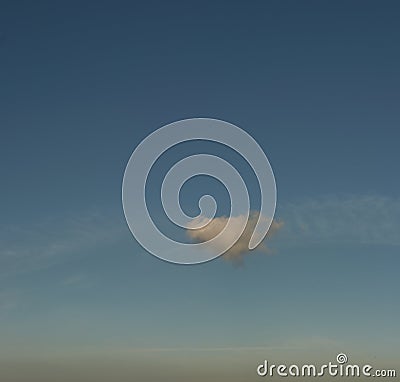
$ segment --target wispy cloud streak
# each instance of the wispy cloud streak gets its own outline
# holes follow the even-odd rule
[[[279,237],[280,243],[296,245],[307,243],[352,243],[372,245],[400,245],[400,199],[380,196],[351,196],[343,197],[332,196],[328,197],[312,199],[281,205],[279,209],[279,214],[285,221],[285,228]]]
[[[0,276],[46,268],[58,262],[67,255],[80,254],[107,243],[111,243],[121,236],[124,226],[118,219],[99,214],[90,213],[68,218],[38,222],[31,226],[26,225],[22,227],[3,226],[1,230],[0,243]]]

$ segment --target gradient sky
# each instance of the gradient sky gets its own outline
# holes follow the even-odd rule
[[[19,381],[54,381],[55,372],[75,381],[248,381],[265,358],[282,363],[304,358],[314,362],[333,360],[338,352],[346,352],[350,357],[400,369],[399,304],[400,193],[399,162],[400,41],[399,4],[393,1],[353,1],[155,2],[54,2],[2,1],[0,9],[0,164],[1,184],[0,217],[0,380]],[[275,174],[278,191],[277,218],[286,224],[269,242],[270,253],[253,253],[238,267],[220,258],[199,266],[172,265],[147,254],[134,240],[125,222],[121,202],[121,185],[124,168],[134,148],[151,132],[168,123],[190,117],[212,117],[239,125],[256,139],[267,154]],[[170,158],[185,155],[184,148]]]

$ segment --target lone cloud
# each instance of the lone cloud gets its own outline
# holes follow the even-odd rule
[[[236,217],[217,217],[211,220],[207,225],[202,228],[196,229],[192,229],[188,227],[187,232],[188,236],[196,242],[206,242],[216,237],[224,228],[229,220],[231,220],[232,227],[231,231],[221,235],[210,245],[211,249],[219,250],[226,247],[233,242],[238,233],[245,222],[246,216],[240,215]],[[258,211],[252,211],[250,214],[243,232],[237,241],[232,245],[230,249],[223,254],[223,258],[237,263],[241,263],[245,255],[252,253],[249,249],[249,242],[254,230],[260,215]],[[259,249],[268,250],[264,243],[265,239],[276,233],[282,227],[284,223],[280,221],[273,221],[265,238],[255,249]],[[194,227],[199,225],[206,218],[201,216],[193,221],[192,226]],[[266,218],[261,216],[261,220]],[[260,234],[255,231],[255,235]]]

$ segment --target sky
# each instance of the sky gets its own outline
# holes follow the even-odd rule
[[[77,381],[207,381],[236,382],[257,380],[256,367],[265,359],[277,362],[327,362],[343,351],[351,359],[400,370],[399,293],[400,204],[399,151],[400,46],[399,5],[393,1],[363,1],[145,2],[55,2],[2,1],[0,15],[0,176],[0,379],[10,381]],[[170,122],[195,117],[217,118],[235,124],[255,138],[268,156],[278,186],[275,219],[284,225],[266,241],[267,250],[246,254],[240,264],[222,258],[194,266],[172,265],[147,253],[132,237],[124,217],[121,199],[122,180],[126,164],[134,149],[147,135]],[[214,151],[236,162],[256,195],[253,176],[229,151],[210,145],[186,144],[167,156],[164,167],[193,151]],[[202,179],[188,186],[181,203],[193,214],[203,190],[214,189],[222,200],[226,196],[217,184]],[[152,204],[156,210],[158,191],[150,191]],[[157,180],[163,175],[161,170],[152,175]]]

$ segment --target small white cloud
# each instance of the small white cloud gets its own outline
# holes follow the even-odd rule
[[[229,260],[240,263],[245,255],[251,253],[249,249],[249,242],[254,231],[260,216],[258,211],[251,211],[246,224],[246,216],[242,215],[235,217],[217,217],[213,219],[205,226],[199,229],[191,229],[190,227],[202,226],[202,221],[206,221],[207,218],[201,216],[194,220],[188,227],[187,235],[196,242],[206,242],[216,238],[210,246],[214,250],[219,252],[223,248],[229,247],[230,244],[233,243],[240,232],[244,224],[245,229],[237,241],[231,246],[229,250],[224,253],[223,258]],[[283,222],[273,221],[266,236],[268,238],[283,226]],[[229,219],[231,226],[230,232],[224,232],[224,235],[216,236],[224,229]],[[263,240],[256,249],[260,249],[267,250]],[[260,235],[257,231],[254,235]],[[261,216],[261,219],[266,219],[265,217]]]

